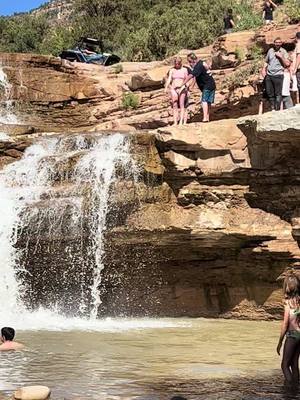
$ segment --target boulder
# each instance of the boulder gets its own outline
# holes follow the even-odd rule
[[[14,399],[19,400],[45,400],[49,397],[51,392],[49,388],[45,386],[26,386],[28,387],[23,387],[19,389],[14,392]]]
[[[167,66],[161,66],[145,72],[142,71],[131,76],[129,80],[126,82],[129,88],[134,91],[139,89],[152,88],[160,88],[164,85],[164,81],[170,68]]]
[[[272,46],[274,41],[277,37],[281,38],[285,46],[289,49],[293,49],[295,44],[295,38],[296,32],[300,31],[300,24],[296,24],[292,25],[288,25],[284,27],[277,27],[275,26],[267,30],[263,29],[255,35],[255,41],[266,51]]]
[[[240,128],[246,132],[266,141],[277,142],[300,142],[300,104],[290,109],[279,112],[274,111],[266,113],[260,116],[252,116],[241,118],[237,123]]]
[[[235,32],[230,34],[224,35],[217,39],[213,45],[212,58],[212,63],[213,69],[224,68],[230,68],[235,67],[243,61],[251,51],[251,47],[254,45],[255,31],[244,31],[242,32]]]

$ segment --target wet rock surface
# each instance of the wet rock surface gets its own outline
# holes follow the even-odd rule
[[[298,266],[300,261],[299,242],[299,146],[297,126],[289,121],[297,120],[298,108],[289,111],[267,114],[261,117],[219,121],[208,124],[191,124],[186,127],[163,128],[150,133],[131,133],[132,155],[140,167],[139,182],[119,180],[112,191],[106,236],[105,268],[103,272],[101,298],[101,315],[199,316],[258,319],[272,319],[280,316],[282,307],[281,281],[286,269]],[[28,271],[38,268],[39,281],[31,281],[31,298],[42,303],[63,290],[66,284],[58,272],[62,268],[71,274],[73,264],[68,266],[68,258],[60,256],[67,240],[69,249],[74,255],[72,263],[77,262],[79,225],[69,229],[67,205],[74,195],[73,185],[64,178],[57,181],[50,196],[44,198],[38,208],[50,211],[48,224],[46,217],[43,231],[39,232],[39,245],[33,230],[30,235],[32,250]],[[72,175],[73,162],[70,158],[59,165],[61,177]],[[64,205],[64,221],[51,226],[51,214]],[[6,148],[6,157],[18,156],[23,143],[17,141],[11,151]],[[76,293],[77,281],[68,279],[69,292]],[[47,283],[50,273],[56,290],[54,294]],[[89,189],[83,187],[77,196],[88,196]],[[289,129],[293,130],[294,136],[288,133]],[[87,137],[95,134],[86,132]],[[39,260],[43,253],[43,263]]]

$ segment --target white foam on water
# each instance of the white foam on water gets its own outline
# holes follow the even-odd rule
[[[0,174],[0,206],[2,214],[0,228],[0,272],[1,276],[0,285],[0,320],[2,325],[11,325],[19,329],[90,329],[94,330],[117,329],[127,329],[145,327],[160,326],[161,322],[154,320],[123,321],[106,319],[101,321],[96,319],[101,302],[99,287],[100,287],[103,268],[104,242],[104,235],[106,228],[106,219],[109,206],[110,189],[117,178],[117,169],[121,166],[124,171],[128,170],[132,174],[136,168],[134,163],[131,159],[129,142],[124,135],[116,134],[108,136],[96,138],[92,144],[87,142],[83,136],[71,137],[59,137],[45,138],[27,149],[22,159],[5,167]],[[78,154],[78,161],[73,171],[75,186],[80,187],[88,184],[90,189],[90,198],[89,203],[91,242],[88,255],[96,260],[90,292],[92,300],[92,305],[78,305],[78,309],[91,309],[89,318],[66,318],[61,312],[55,311],[55,303],[48,309],[42,309],[32,312],[27,311],[22,301],[23,282],[19,277],[20,267],[20,260],[24,250],[18,250],[17,243],[20,233],[29,220],[28,213],[37,213],[38,207],[33,207],[40,202],[45,194],[51,196],[51,191],[57,179],[60,161]],[[82,209],[74,198],[74,220],[81,217]],[[60,219],[62,210],[58,210],[58,214],[53,217]],[[82,296],[82,303],[86,301],[86,296]],[[36,241],[39,240],[37,227]],[[41,220],[37,225],[41,225],[45,222]]]
[[[13,141],[11,137],[6,133],[4,132],[0,132],[0,142],[8,142]]]
[[[12,86],[9,81],[7,76],[3,69],[3,68],[0,64],[0,90],[2,93],[2,106],[0,106],[0,123],[5,124],[18,124],[19,122],[17,117],[14,112],[13,102],[11,96],[12,98]]]
[[[142,318],[138,319],[130,318],[105,318],[101,319],[85,318],[67,318],[54,311],[47,310],[42,308],[32,313],[26,312],[12,316],[11,314],[10,318],[4,319],[0,316],[1,324],[7,326],[13,326],[16,330],[35,331],[39,331],[43,330],[48,331],[84,331],[107,332],[112,332],[136,330],[159,329],[177,328],[191,326],[190,322],[181,320],[162,318],[157,319],[153,318]]]

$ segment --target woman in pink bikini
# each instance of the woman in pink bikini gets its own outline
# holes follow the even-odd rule
[[[280,356],[280,352],[284,338],[286,335],[281,366],[286,382],[290,384],[299,384],[299,370],[300,340],[300,283],[298,277],[294,274],[290,274],[285,279],[283,288],[285,297],[284,318],[282,324],[279,340],[277,347],[277,352]]]
[[[165,88],[165,92],[168,93],[169,91],[171,99],[173,111],[174,125],[178,125],[178,119],[180,125],[184,124],[185,120],[185,108],[186,104],[185,104],[187,96],[187,90],[179,91],[185,79],[188,75],[188,71],[187,68],[182,66],[182,62],[181,58],[176,57],[174,60],[174,66],[169,72],[168,77]],[[178,112],[178,107],[180,110],[180,118]]]

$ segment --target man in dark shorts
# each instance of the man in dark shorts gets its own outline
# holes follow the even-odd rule
[[[263,10],[263,18],[265,22],[265,24],[269,24],[273,22],[273,13],[276,7],[278,6],[271,0],[267,1],[265,1],[265,2]]]
[[[203,122],[209,122],[210,116],[209,116],[211,105],[214,102],[216,86],[215,81],[210,71],[204,64],[194,53],[190,53],[187,57],[188,62],[192,69],[188,76],[186,77],[180,90],[186,89],[186,85],[191,79],[195,78],[198,86],[202,93]]]

